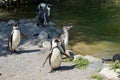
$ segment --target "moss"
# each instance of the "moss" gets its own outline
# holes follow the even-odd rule
[[[76,68],[84,68],[88,66],[90,62],[86,59],[80,57],[78,58],[73,62],[76,64]]]
[[[90,78],[97,80],[103,80],[103,77],[99,75],[92,75]]]

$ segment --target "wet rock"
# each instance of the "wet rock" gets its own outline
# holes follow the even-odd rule
[[[3,39],[8,37],[7,34],[6,34],[2,32],[0,32],[0,39]]]
[[[111,69],[107,67],[108,68],[103,68],[100,72],[100,74],[111,80],[120,80],[120,78],[118,78],[118,74],[117,71],[113,70],[111,70]]]
[[[50,26],[54,26],[55,27],[56,26],[55,23],[51,22],[49,22],[48,25]]]
[[[31,21],[26,19],[25,19],[21,19],[17,22],[19,22],[19,24],[23,24],[28,23]]]
[[[43,40],[48,39],[48,35],[45,31],[41,31],[38,36],[38,40]]]
[[[16,21],[14,20],[9,20],[7,24],[7,25],[11,25]]]

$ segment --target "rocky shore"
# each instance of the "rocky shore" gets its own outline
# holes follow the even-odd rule
[[[11,32],[12,28],[12,22],[15,20],[10,20],[7,22],[0,22],[0,63],[0,80],[98,80],[96,79],[91,79],[91,76],[94,75],[101,75],[103,76],[103,80],[119,80],[117,72],[109,69],[109,66],[105,66],[108,64],[103,64],[101,59],[97,58],[93,56],[87,55],[83,56],[81,55],[77,55],[73,52],[74,55],[73,56],[74,60],[70,62],[62,62],[61,69],[53,73],[49,73],[50,68],[48,64],[48,62],[43,69],[42,65],[49,51],[50,45],[50,40],[55,37],[59,37],[61,35],[62,31],[63,30],[58,29],[54,23],[52,22],[45,26],[47,27],[36,26],[36,25],[33,20],[22,19],[18,20],[19,24],[19,29],[20,31],[28,36],[28,39],[22,38],[21,42],[18,48],[18,50],[21,54],[18,55],[14,54],[10,54],[10,52],[6,49],[7,45],[8,38]],[[82,57],[86,59],[89,59],[87,60],[91,62],[90,63],[88,67],[83,69],[79,69],[75,68],[75,64],[73,62],[77,57]],[[68,54],[70,51],[71,50],[68,50]]]

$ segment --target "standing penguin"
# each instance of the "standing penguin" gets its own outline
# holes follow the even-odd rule
[[[74,26],[64,26],[63,29],[63,33],[61,35],[61,40],[65,48],[65,50],[67,50],[69,37],[69,33],[67,32]]]
[[[51,67],[51,71],[49,72],[51,72],[60,67],[62,58],[61,53],[61,52],[58,45],[59,45],[60,39],[56,38],[54,39],[53,39],[51,43],[52,43],[52,48],[45,61],[43,64],[43,68],[45,64],[48,58],[49,58],[49,63]]]
[[[11,52],[16,53],[16,50],[20,42],[21,38],[20,32],[18,28],[18,25],[15,21],[13,24],[13,29],[10,36],[8,40],[8,47]]]
[[[62,33],[60,38],[61,40],[61,45],[65,55],[70,58],[72,59],[72,57],[66,53],[66,51],[68,47],[69,34],[68,31],[74,26],[64,26],[63,29],[63,33]]]

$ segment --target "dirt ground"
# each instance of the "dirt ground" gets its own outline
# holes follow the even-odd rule
[[[47,60],[47,62],[46,64],[43,68],[42,66],[45,59],[47,55],[49,50],[45,48],[39,48],[38,45],[34,44],[33,43],[37,40],[35,39],[29,39],[24,42],[24,44],[22,44],[18,47],[18,51],[22,54],[11,54],[10,56],[10,52],[6,50],[5,45],[2,45],[8,43],[6,42],[6,38],[3,42],[1,42],[0,62],[0,80],[94,80],[90,78],[93,75],[99,74],[99,72],[97,72],[85,69],[79,69],[75,68],[75,64],[72,62],[62,62],[61,67],[62,68],[52,73],[49,73],[50,69],[50,67]]]

